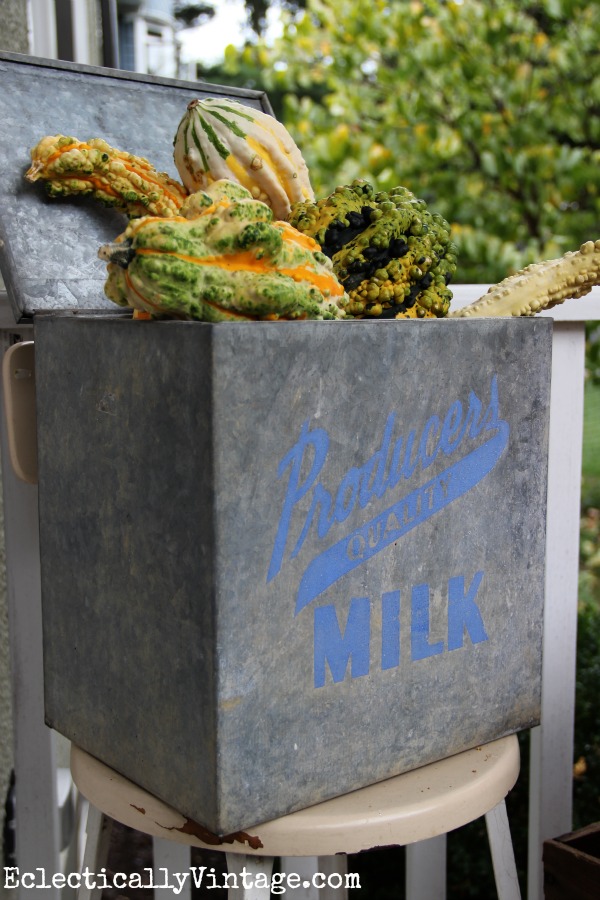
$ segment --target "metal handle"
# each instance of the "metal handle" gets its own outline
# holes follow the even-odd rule
[[[17,477],[26,483],[38,484],[38,467],[36,423],[35,370],[34,341],[15,343],[4,355],[2,367],[4,402],[10,462]]]

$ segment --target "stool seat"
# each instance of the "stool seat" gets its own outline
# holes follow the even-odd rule
[[[503,800],[516,781],[519,773],[519,747],[516,735],[506,737],[443,760],[228,836],[218,837],[184,816],[76,746],[71,749],[71,769],[74,781],[82,795],[107,816],[139,831],[195,847],[261,856],[320,856],[355,853],[378,846],[404,845],[434,837],[459,827],[487,813]]]

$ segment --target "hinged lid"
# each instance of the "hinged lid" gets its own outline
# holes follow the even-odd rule
[[[45,135],[64,134],[83,140],[100,137],[116,148],[145,157],[158,169],[178,178],[173,161],[173,138],[189,101],[197,97],[226,96],[267,112],[272,112],[265,93],[202,83],[193,83],[0,52],[0,121],[0,268],[17,323],[31,318],[36,312],[57,310],[115,312],[119,309],[104,297],[103,288],[107,265],[96,257],[99,246],[123,232],[127,218],[89,198],[49,199],[42,183],[30,184],[23,177],[30,163],[30,150]]]

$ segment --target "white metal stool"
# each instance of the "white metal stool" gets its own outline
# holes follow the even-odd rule
[[[510,833],[504,800],[519,774],[519,750],[517,737],[512,735],[455,756],[223,838],[210,833],[77,747],[71,749],[71,772],[79,790],[91,803],[83,871],[99,872],[107,858],[111,819],[152,836],[192,847],[224,851],[227,855],[230,897],[242,900],[268,900],[270,888],[261,886],[270,880],[274,857],[281,857],[283,872],[306,873],[306,867],[289,857],[319,857],[319,869],[325,871],[320,859],[385,846],[401,846],[439,836],[485,815],[499,900],[519,900],[520,894]],[[339,866],[329,886],[343,890],[345,882]],[[82,881],[79,896],[91,898],[95,892]],[[303,897],[310,896],[311,880],[302,881]],[[319,889],[318,896],[324,900],[327,894]]]

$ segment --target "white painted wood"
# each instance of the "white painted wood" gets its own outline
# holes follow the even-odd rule
[[[85,848],[83,855],[82,875],[78,892],[78,900],[101,900],[102,889],[109,851],[113,820],[106,816],[94,805],[89,804],[87,815]]]
[[[31,55],[53,59],[57,57],[57,41],[55,7],[54,0],[27,0],[28,6],[29,41]]]
[[[59,848],[60,853],[59,862],[59,871],[67,874],[79,871],[79,824],[77,820],[77,804],[76,797],[77,791],[71,777],[71,770],[59,765],[56,773],[57,797],[60,835]],[[67,884],[62,890],[63,900],[68,897],[75,897],[77,891]]]
[[[529,837],[528,896],[531,900],[543,900],[542,848],[544,840],[570,831],[572,822],[572,782],[579,545],[580,494],[583,414],[583,376],[585,345],[584,324],[564,322],[555,324],[553,347],[547,528],[547,553],[541,726],[532,732]]]
[[[486,814],[486,823],[498,896],[499,900],[521,900],[521,895],[505,802],[503,799],[496,807]]]
[[[191,882],[189,875],[191,862],[190,847],[170,840],[153,837],[154,900],[163,900],[168,896],[176,896],[181,900],[191,900]],[[180,880],[175,875],[188,875],[184,883],[180,885]],[[177,894],[169,888],[164,885],[177,885]]]
[[[280,858],[280,869],[282,873],[298,875],[301,880],[303,900],[348,900],[348,890],[346,886],[346,877],[348,870],[348,858],[344,853],[333,856],[298,857],[286,856]]]
[[[273,857],[261,857],[242,854],[227,853],[228,875],[232,877],[228,881],[228,897],[232,900],[270,900],[270,882],[274,861]]]
[[[18,480],[9,462],[3,397],[0,391],[0,423],[2,454],[7,591],[12,682],[12,701],[15,712],[14,730],[16,854],[21,871],[34,872],[41,867],[51,874],[59,871],[60,832],[57,799],[53,732],[44,724],[40,564],[38,534],[37,487]],[[51,886],[45,889],[45,900],[59,900],[60,890]],[[0,344],[3,356],[9,344],[9,336],[2,333]],[[28,890],[20,889],[18,893],[19,900],[29,896]]]
[[[407,900],[446,900],[446,868],[447,846],[446,834],[442,834],[436,837],[406,846],[406,894]]]
[[[90,20],[90,6],[88,2],[82,2],[82,0],[71,0],[73,29],[74,57],[76,63],[92,65],[98,61],[93,54],[93,45],[92,40],[93,30],[93,26]]]
[[[142,16],[134,14],[128,18],[133,18],[133,30],[134,58],[136,71],[141,72],[148,72],[147,61],[147,30],[146,23]]]

